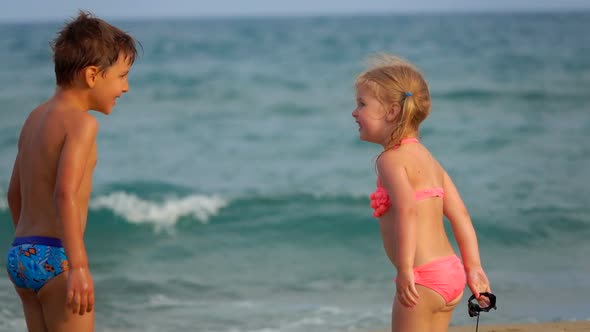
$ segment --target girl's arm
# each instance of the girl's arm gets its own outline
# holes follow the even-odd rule
[[[456,187],[449,176],[445,171],[444,176],[444,187],[445,193],[443,209],[444,214],[449,220],[459,247],[467,276],[468,284],[473,294],[479,299],[479,292],[490,292],[489,282],[483,270],[480,258],[477,237],[471,219]]]
[[[396,267],[398,273],[396,282],[397,288],[397,295],[401,303],[409,307],[416,305],[419,297],[414,282],[413,269],[416,247],[416,223],[417,219],[416,206],[412,187],[405,168],[400,159],[392,152],[386,152],[381,155],[377,162],[377,167],[382,184],[391,197],[391,206],[389,210],[380,220],[380,226],[384,248],[388,257]]]

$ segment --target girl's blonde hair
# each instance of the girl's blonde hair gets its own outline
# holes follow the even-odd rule
[[[374,97],[383,105],[387,112],[392,112],[394,106],[399,105],[401,111],[397,118],[398,124],[391,134],[391,139],[390,144],[397,144],[408,135],[419,130],[420,123],[430,114],[431,104],[429,90],[427,84],[419,70],[407,61],[399,57],[385,54],[381,54],[374,57],[369,60],[370,68],[358,76],[355,82],[355,87],[365,86],[369,87],[374,94]]]

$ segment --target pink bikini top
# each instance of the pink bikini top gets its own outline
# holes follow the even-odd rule
[[[377,179],[377,188],[375,192],[370,195],[371,206],[374,210],[373,217],[379,217],[386,213],[391,205],[390,198],[386,190],[382,185],[380,179]],[[432,187],[434,188],[429,188],[415,191],[414,194],[417,201],[423,200],[427,198],[436,197],[444,198],[444,189],[441,187]],[[401,144],[412,143],[419,143],[419,140],[415,138],[405,138],[397,145],[393,148],[398,148]]]

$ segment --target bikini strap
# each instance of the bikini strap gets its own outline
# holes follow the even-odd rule
[[[408,138],[402,139],[400,143],[399,144],[399,145],[409,143],[419,143],[419,141],[418,139],[414,137],[412,137]]]
[[[393,149],[396,149],[400,147],[401,145],[411,143],[419,143],[419,141],[418,139],[414,137],[409,137],[411,138],[405,138],[400,141],[401,142],[393,146]]]

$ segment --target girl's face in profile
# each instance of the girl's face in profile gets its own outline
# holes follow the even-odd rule
[[[361,140],[379,144],[384,146],[388,144],[393,130],[393,124],[388,120],[390,116],[379,100],[375,98],[373,90],[366,84],[357,86],[356,92],[356,108],[352,113],[352,115],[358,125],[358,129]]]

